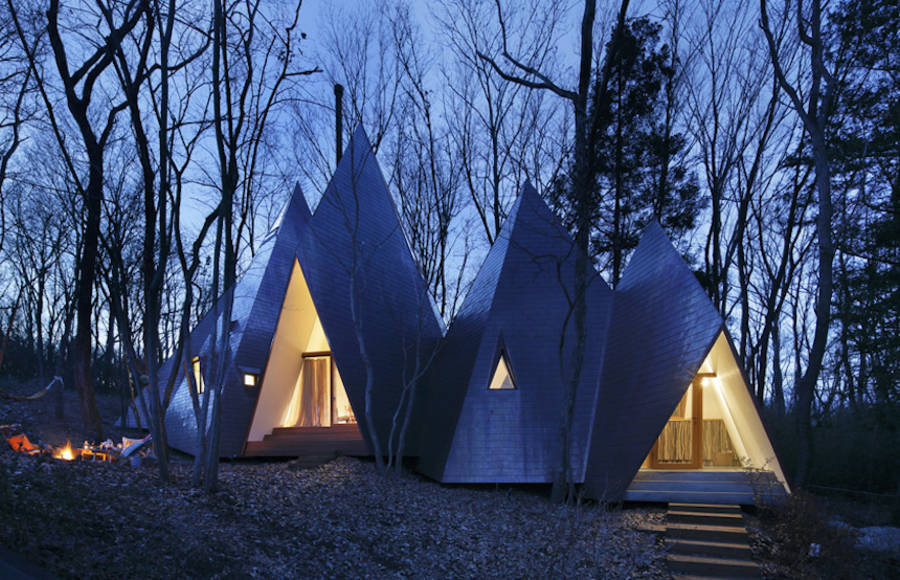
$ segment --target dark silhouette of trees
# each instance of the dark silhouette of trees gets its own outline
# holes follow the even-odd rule
[[[116,51],[138,23],[142,15],[143,3],[135,0],[116,9],[102,1],[96,5],[105,18],[95,23],[97,30],[93,45],[85,52],[72,50],[61,32],[71,26],[84,26],[84,22],[67,22],[61,26],[59,0],[51,0],[48,9],[41,17],[47,36],[59,87],[64,96],[65,107],[81,138],[80,149],[75,151],[63,135],[57,119],[57,105],[48,97],[48,80],[44,77],[35,49],[20,20],[16,9],[10,1],[8,7],[14,19],[20,43],[25,51],[33,74],[37,82],[61,150],[82,203],[83,219],[83,235],[77,263],[76,331],[71,348],[75,383],[81,402],[82,419],[85,426],[99,438],[103,435],[96,403],[92,373],[92,316],[104,192],[104,156],[115,126],[117,116],[125,107],[125,103],[107,101],[97,97],[94,91],[114,60]],[[103,111],[101,124],[97,122],[98,107]],[[75,159],[83,154],[85,158],[83,165]],[[64,17],[78,16],[66,13]]]
[[[834,244],[832,236],[832,217],[833,213],[831,161],[826,140],[827,124],[834,105],[836,81],[826,62],[826,42],[821,0],[812,0],[807,14],[801,1],[797,2],[796,24],[799,39],[808,55],[808,79],[790,80],[769,21],[766,0],[760,0],[761,26],[765,35],[776,78],[781,88],[788,96],[792,107],[802,121],[808,139],[814,167],[816,199],[818,210],[816,219],[817,261],[817,283],[815,309],[815,326],[807,364],[795,386],[796,394],[798,433],[800,441],[796,479],[802,486],[806,481],[812,456],[811,412],[817,384],[826,352],[831,323],[831,304],[833,289],[833,272]]]
[[[838,324],[836,372],[842,377],[843,389],[839,396],[854,409],[871,402],[880,408],[878,415],[883,425],[896,424],[896,409],[900,401],[897,379],[900,374],[900,334],[898,304],[900,300],[900,165],[900,78],[897,74],[896,56],[900,48],[897,33],[900,28],[900,16],[891,2],[867,0],[859,3],[842,2],[832,15],[831,29],[837,40],[829,51],[830,59],[846,62],[846,73],[839,78],[839,99],[836,104],[828,137],[836,192],[837,216],[834,226],[837,257],[835,277],[835,319]]]
[[[701,205],[700,190],[693,175],[680,157],[686,146],[686,138],[674,126],[676,87],[679,63],[677,54],[667,45],[660,43],[661,25],[645,17],[627,20],[620,34],[615,34],[605,50],[618,55],[610,70],[609,89],[603,92],[600,77],[596,79],[590,113],[592,130],[592,160],[597,181],[594,219],[596,224],[592,237],[591,253],[606,255],[611,284],[615,286],[619,281],[627,253],[636,246],[640,235],[649,220],[656,219],[676,240],[694,227]]]

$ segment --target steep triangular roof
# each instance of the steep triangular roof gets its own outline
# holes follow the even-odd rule
[[[411,376],[416,351],[423,355],[436,348],[443,332],[420,272],[404,236],[400,220],[370,143],[362,127],[358,127],[310,221],[310,235],[304,237],[297,252],[321,321],[364,436],[369,441],[365,412],[366,371],[357,336],[361,332],[375,382],[372,403],[375,424],[384,451],[404,378]],[[421,412],[414,412],[407,448],[411,454],[417,451]],[[356,306],[360,328],[355,326],[351,312],[351,291],[354,287],[357,293]],[[420,385],[417,401],[424,398],[425,385]]]
[[[558,345],[567,316],[574,283],[574,242],[531,185],[526,184],[483,264],[456,320],[451,325],[439,360],[429,378],[435,382],[441,398],[432,402],[428,456],[422,458],[421,471],[441,481],[548,481],[556,455],[556,436],[563,395],[561,368]],[[573,437],[572,455],[577,473],[583,465],[583,449],[596,388],[605,331],[610,291],[588,264],[593,279],[588,291],[589,313],[589,349],[577,395],[578,402]],[[488,387],[501,349],[516,380],[516,389],[490,391]],[[575,341],[570,323],[565,337],[569,346]]]
[[[614,500],[620,499],[672,412],[690,384],[723,327],[723,322],[694,275],[657,223],[648,226],[631,258],[613,298],[612,320],[602,377],[602,385],[591,437],[587,471],[585,477],[585,491],[592,497]]]
[[[459,311],[448,329],[439,354],[426,376],[426,381],[432,385],[430,397],[425,406],[425,424],[419,470],[436,479],[441,478],[465,392],[477,352],[478,342],[484,330],[505,258],[511,232],[522,200],[521,196],[514,204],[469,289]]]
[[[256,390],[237,389],[243,370],[259,373],[264,366],[268,352],[265,347],[266,337],[270,337],[274,330],[289,275],[295,248],[309,220],[310,212],[304,196],[298,184],[286,205],[277,225],[264,239],[240,280],[219,299],[190,333],[187,356],[188,361],[196,355],[205,356],[211,351],[211,335],[222,314],[223,299],[233,296],[230,363],[227,368],[228,377],[222,403],[222,428],[220,444],[222,456],[233,456],[240,453],[255,400]],[[192,453],[196,452],[197,439],[195,419],[190,395],[185,378],[179,373],[166,414],[168,444],[178,449]],[[161,390],[173,366],[182,363],[171,358],[161,365],[159,376]],[[136,426],[137,422],[129,413],[128,424]],[[147,419],[143,417],[141,424],[147,426]]]
[[[365,132],[358,127],[313,215],[297,187],[276,228],[267,236],[235,288],[227,381],[221,405],[221,455],[238,456],[248,434],[259,390],[242,386],[241,375],[244,371],[259,373],[265,368],[295,261],[299,262],[365,439],[369,441],[364,409],[366,374],[351,310],[350,287],[358,289],[355,305],[374,378],[373,414],[377,432],[384,447],[404,374],[416,362],[413,348],[418,341],[421,352],[428,352],[440,339],[442,331],[421,276],[403,234],[399,218]],[[183,380],[174,393],[166,417],[170,445],[192,453],[196,445],[196,427],[187,383]],[[209,337],[222,303],[221,298],[191,334],[191,356],[210,352]],[[416,442],[420,413],[415,413],[410,440]]]

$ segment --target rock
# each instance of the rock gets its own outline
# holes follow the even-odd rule
[[[885,526],[862,527],[858,531],[857,545],[861,548],[873,551],[884,552],[891,552],[900,554],[900,528]]]

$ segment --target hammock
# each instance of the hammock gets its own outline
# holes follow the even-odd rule
[[[58,382],[62,385],[62,378],[59,376],[55,376],[47,386],[31,395],[16,395],[0,390],[0,395],[4,398],[19,401],[28,401],[40,399],[49,392],[52,386]]]

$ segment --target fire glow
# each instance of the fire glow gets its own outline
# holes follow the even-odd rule
[[[71,461],[75,459],[74,452],[69,441],[68,440],[66,446],[58,450],[53,456],[58,459],[61,459],[67,461]]]
[[[117,444],[108,439],[97,445],[85,441],[82,447],[74,448],[69,440],[61,447],[41,443],[35,444],[30,441],[19,425],[12,426],[0,425],[0,433],[11,447],[15,451],[31,455],[42,455],[69,462],[76,461],[112,462],[125,458],[146,457],[151,455],[152,451],[147,445],[151,439],[149,434],[142,439],[122,438],[122,442]]]

